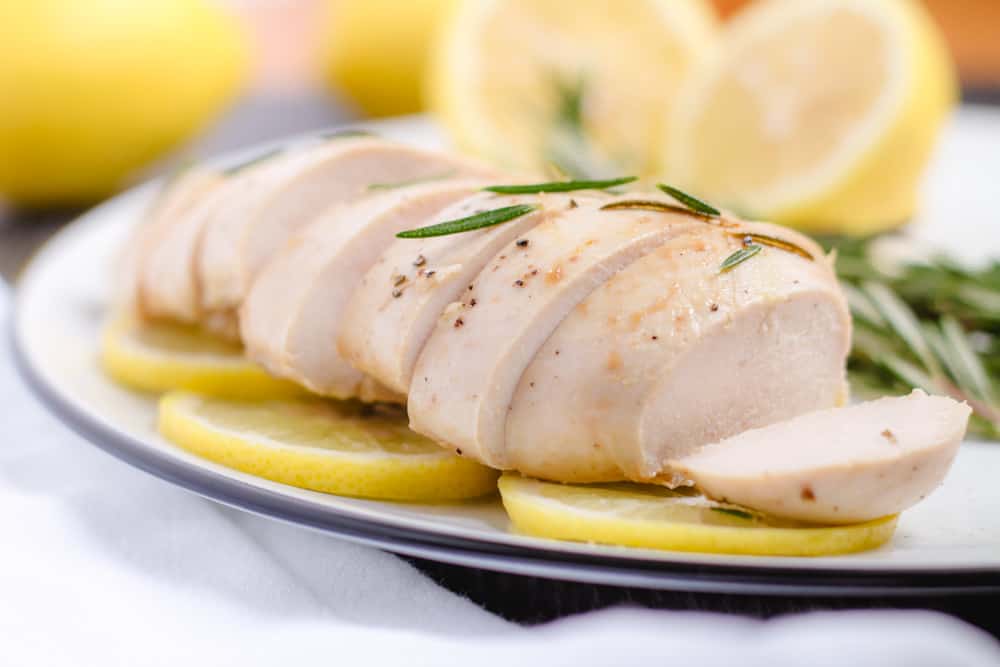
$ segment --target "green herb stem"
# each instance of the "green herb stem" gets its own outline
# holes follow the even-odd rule
[[[567,192],[583,190],[602,190],[630,183],[636,181],[638,177],[623,177],[614,179],[592,180],[580,180],[558,181],[533,184],[490,186],[483,190],[501,194],[533,194]]]
[[[532,212],[539,208],[534,205],[520,204],[481,212],[470,216],[398,233],[397,238],[422,238],[455,234],[492,226],[504,223]]]
[[[690,209],[708,216],[718,217],[722,214],[718,209],[703,201],[674,187],[662,183],[657,185],[660,190],[677,200]]]

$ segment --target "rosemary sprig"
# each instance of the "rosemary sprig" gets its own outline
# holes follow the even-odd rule
[[[719,273],[724,273],[730,271],[738,265],[759,253],[763,248],[763,246],[755,243],[751,243],[740,248],[725,259],[721,264],[719,268]]]
[[[703,201],[674,187],[662,183],[657,185],[660,190],[672,197],[694,211],[710,216],[716,217],[721,215],[720,211],[714,207]]]
[[[501,194],[531,194],[565,192],[584,190],[602,190],[630,183],[636,181],[637,177],[632,176],[619,178],[596,180],[577,180],[557,181],[533,184],[488,186],[483,190]]]
[[[965,267],[946,257],[918,263],[889,262],[877,255],[878,240],[835,241],[838,252],[837,270],[856,322],[848,373],[855,392],[863,396],[904,393],[915,387],[967,401],[974,411],[969,430],[982,437],[1000,440],[1000,404],[998,400],[1000,377],[1000,261],[979,270]]]
[[[481,212],[465,217],[411,230],[401,232],[395,235],[399,238],[422,238],[447,235],[465,232],[496,225],[512,220],[537,210],[535,205],[520,204]]]

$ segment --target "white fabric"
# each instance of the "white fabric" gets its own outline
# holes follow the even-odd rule
[[[514,626],[439,587],[397,557],[216,505],[137,471],[95,449],[62,427],[37,404],[19,380],[5,348],[0,354],[0,525],[6,530],[0,541],[0,665],[169,666],[342,665],[600,665],[673,663],[781,667],[786,665],[971,666],[1000,665],[1000,648],[988,635],[947,616],[922,612],[856,612],[813,614],[763,622],[719,615],[620,609],[589,614],[530,629]],[[6,333],[7,294],[0,283],[0,325]]]

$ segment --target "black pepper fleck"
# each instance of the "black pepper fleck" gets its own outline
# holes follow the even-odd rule
[[[473,307],[477,304],[477,300],[474,298],[472,298],[469,303],[469,307]]]
[[[418,257],[413,261],[413,265],[416,267],[420,267],[424,265],[426,262],[426,258],[422,255],[418,255]]]
[[[454,324],[454,328],[460,328],[465,325],[464,324],[464,320],[460,317],[455,320]]]
[[[398,289],[393,289],[391,294],[393,298],[397,298],[401,297],[402,293],[402,290]]]
[[[713,312],[715,312],[719,310],[719,305],[714,303],[712,305],[711,303],[710,310]]]
[[[651,337],[653,341],[658,340],[659,337],[657,335],[652,335]]]
[[[578,207],[578,205],[574,198],[573,200],[572,197],[569,201],[569,203],[568,208],[573,209]]]
[[[407,281],[406,276],[401,274],[397,274],[392,277],[392,283],[395,287],[401,285]]]
[[[529,244],[529,240],[527,239],[520,239],[516,241],[516,246],[523,248],[528,246]]]
[[[429,270],[423,275],[428,278],[432,277],[437,272],[434,270]]]
[[[524,280],[520,279],[518,279],[514,281],[514,286],[519,287],[523,287],[525,283],[524,284]]]

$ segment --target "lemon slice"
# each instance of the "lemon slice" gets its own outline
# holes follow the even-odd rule
[[[303,395],[304,390],[290,382],[275,378],[245,358],[241,346],[206,335],[193,327],[169,323],[144,323],[128,317],[113,320],[105,329],[102,341],[101,360],[105,372],[119,383],[134,389],[157,393],[179,389],[215,396],[239,398],[264,398]]]
[[[896,515],[861,524],[830,527],[822,527],[775,519],[741,508],[716,503],[701,496],[672,491],[662,487],[628,484],[566,485],[541,481],[507,473],[498,481],[503,503],[516,530],[526,534],[557,539],[666,550],[756,555],[797,556],[814,556],[850,553],[879,547],[890,539],[896,527]]]
[[[862,234],[899,224],[913,214],[918,186],[941,125],[956,97],[954,75],[943,41],[921,3],[908,0],[816,0],[771,0],[756,4],[736,17],[723,35],[725,47],[679,97],[675,120],[665,150],[668,155],[665,177],[717,203],[727,205],[747,215],[798,226],[807,230]]]
[[[416,501],[444,501],[474,498],[495,492],[498,472],[458,455],[411,431],[401,408],[365,408],[357,403],[312,399],[245,402],[209,398],[187,393],[170,393],[160,400],[159,430],[168,439],[188,451],[231,468],[293,486],[334,494],[377,499]]]
[[[596,171],[585,167],[608,164],[650,172],[655,169],[668,111],[681,80],[715,48],[717,23],[710,4],[704,0],[577,0],[488,0],[462,2],[446,24],[432,61],[429,89],[430,105],[460,147],[509,168],[538,170],[552,162],[571,171]]]

